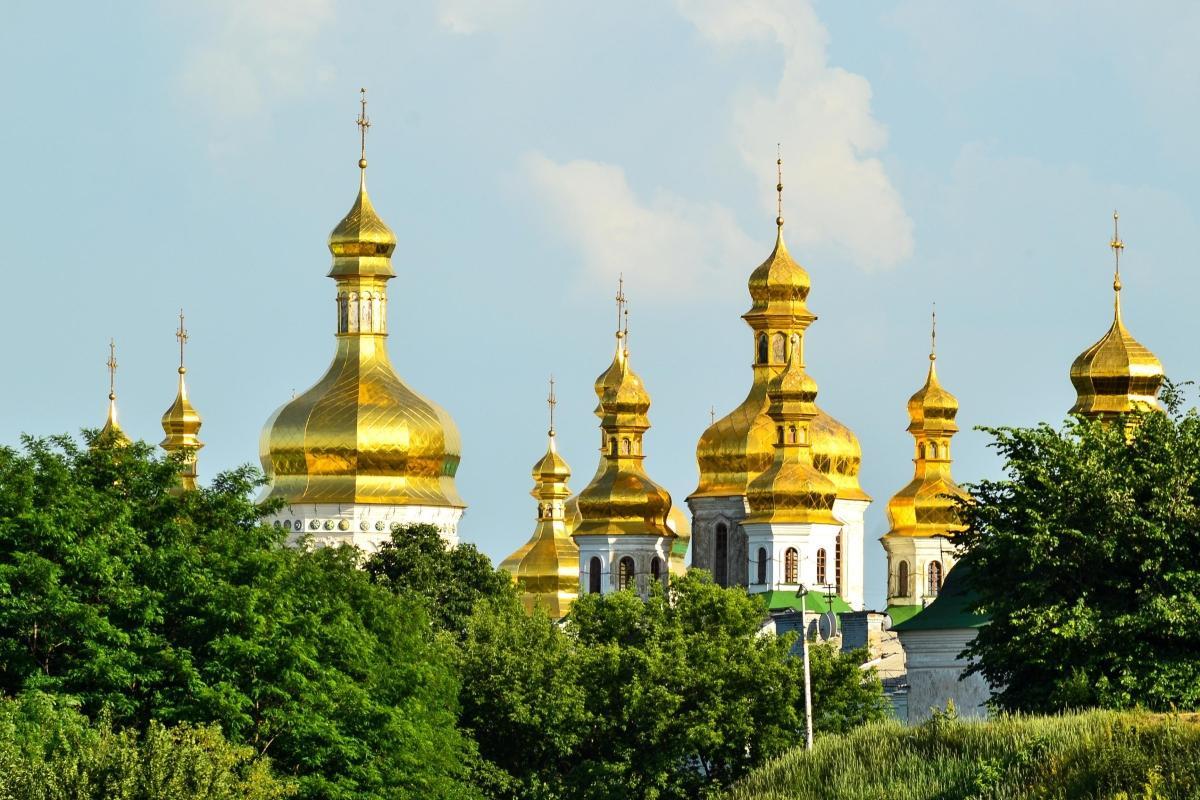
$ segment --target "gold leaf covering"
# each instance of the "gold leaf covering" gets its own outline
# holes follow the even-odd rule
[[[386,353],[386,281],[395,275],[389,260],[397,239],[375,212],[366,190],[364,157],[358,195],[351,210],[330,235],[329,246],[334,262],[329,274],[338,286],[337,345],[333,361],[325,375],[311,388],[276,411],[265,425],[260,446],[261,461],[271,483],[267,497],[282,497],[289,503],[348,503],[464,507],[453,482],[461,453],[459,433],[449,414],[408,386],[396,373]]]
[[[180,474],[180,484],[182,488],[190,490],[196,488],[196,452],[204,446],[197,436],[203,421],[189,400],[185,380],[186,369],[181,365],[179,369],[178,387],[176,399],[162,416],[162,426],[166,435],[160,446],[168,453],[184,452],[185,456],[183,468]]]
[[[790,256],[779,225],[775,246],[769,257],[753,272],[748,283],[753,306],[743,317],[754,331],[756,348],[752,384],[745,400],[734,410],[711,425],[700,438],[696,451],[701,480],[691,497],[716,497],[745,495],[751,481],[769,467],[774,459],[775,427],[769,416],[768,382],[784,367],[782,343],[804,332],[816,318],[805,305],[811,284],[807,272]],[[862,450],[853,432],[818,407],[810,426],[813,465],[833,482],[839,499],[870,500],[858,481]],[[765,352],[761,343],[766,338]]]
[[[958,409],[957,399],[942,387],[937,377],[935,356],[932,352],[926,383],[908,401],[909,424],[908,429],[915,439],[914,478],[889,501],[887,509],[890,527],[885,537],[922,537],[945,536],[952,532],[962,530],[955,499],[969,497],[952,478],[950,440],[958,430],[955,420]]]

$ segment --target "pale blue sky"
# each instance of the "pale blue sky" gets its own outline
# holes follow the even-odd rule
[[[334,346],[327,234],[354,200],[358,87],[369,87],[371,188],[377,209],[397,232],[389,350],[404,379],[453,413],[464,439],[459,488],[470,506],[460,533],[498,559],[526,540],[535,522],[529,468],[544,450],[546,375],[558,378],[560,446],[582,488],[596,466],[593,380],[611,360],[613,281],[623,269],[631,302],[632,362],[653,396],[647,467],[681,504],[696,484],[694,448],[713,404],[721,415],[741,400],[750,382],[746,278],[772,247],[774,143],[783,142],[789,245],[812,276],[809,370],[820,386],[819,404],[858,432],[864,452],[862,482],[875,499],[867,520],[868,603],[881,604],[886,500],[912,475],[905,401],[924,379],[930,301],[939,303],[939,374],[962,404],[955,473],[963,482],[996,472],[998,465],[974,425],[1059,421],[1074,398],[1067,376],[1070,360],[1105,331],[1111,319],[1110,211],[1121,209],[1126,322],[1178,380],[1198,377],[1194,313],[1200,130],[1200,11],[1193,4],[896,2],[873,4],[776,0],[581,3],[544,0],[435,0],[397,4],[328,0],[47,4],[13,0],[0,30],[6,124],[0,129],[0,230],[8,304],[1,320],[8,383],[0,395],[0,442],[102,423],[108,337],[118,340],[121,421],[131,436],[160,440],[159,416],[173,398],[176,312],[188,311],[190,388],[204,420],[201,477],[257,458],[259,429],[274,408],[323,374]]]

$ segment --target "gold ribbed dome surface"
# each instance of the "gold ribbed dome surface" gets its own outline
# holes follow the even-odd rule
[[[329,246],[334,262],[329,274],[338,285],[338,316],[336,350],[328,371],[314,386],[281,407],[266,423],[260,445],[261,462],[271,482],[268,497],[281,497],[289,503],[363,503],[464,508],[454,482],[461,450],[459,433],[449,413],[407,385],[397,374],[386,353],[386,281],[395,275],[389,260],[397,239],[375,212],[365,188],[365,157],[359,191],[351,210],[330,235]]]
[[[909,430],[915,440],[914,478],[890,499],[887,508],[889,523],[888,537],[919,537],[944,536],[963,529],[958,512],[957,499],[967,499],[968,495],[953,479],[951,472],[950,440],[958,430],[956,419],[958,400],[942,387],[937,377],[935,356],[931,353],[926,383],[908,400]]]
[[[672,506],[670,494],[645,473],[642,446],[643,435],[649,427],[648,412],[651,400],[639,376],[630,368],[625,334],[618,333],[616,351],[612,364],[596,381],[595,389],[600,401],[596,410],[604,436],[604,448],[596,474],[577,499],[581,519],[573,532],[577,535],[649,535],[675,537],[667,522]]]
[[[803,331],[815,318],[806,305],[810,284],[808,273],[789,255],[780,226],[772,254],[752,273],[749,284],[753,307],[743,316],[760,337],[767,337],[765,360],[759,352],[753,370],[753,381],[747,396],[739,406],[706,429],[697,444],[697,459],[701,480],[691,497],[744,496],[751,481],[769,467],[774,457],[775,427],[768,415],[768,383],[784,366],[780,343],[789,331]],[[851,500],[871,500],[861,487],[858,476],[861,463],[861,446],[851,430],[818,407],[810,428],[813,465],[833,482],[839,498]]]
[[[748,522],[838,524],[832,512],[837,490],[832,481],[813,466],[810,441],[811,424],[816,415],[817,384],[804,370],[799,353],[798,336],[796,345],[792,347],[785,368],[770,383],[767,394],[771,401],[768,412],[775,436],[774,454],[771,465],[750,482],[746,495],[750,512]]]
[[[1114,236],[1110,244],[1117,261],[1117,271],[1114,277],[1114,315],[1112,324],[1103,337],[1076,358],[1070,369],[1070,379],[1077,393],[1077,398],[1069,413],[1085,416],[1105,417],[1160,408],[1156,399],[1165,375],[1162,364],[1147,348],[1134,339],[1123,323],[1120,302],[1121,283],[1119,269],[1119,256],[1124,247],[1116,229],[1117,215],[1114,211]]]
[[[533,536],[516,551],[501,563],[501,567],[510,573],[522,588],[522,600],[528,611],[540,605],[555,619],[565,617],[579,590],[579,549],[570,536],[571,530],[567,517],[566,502],[570,494],[567,483],[571,473],[566,462],[557,451],[555,433],[551,422],[546,453],[532,468],[534,487],[530,494],[538,501],[537,523]],[[552,388],[549,400],[552,409],[555,402]]]

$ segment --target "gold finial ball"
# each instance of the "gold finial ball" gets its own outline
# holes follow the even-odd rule
[[[367,160],[363,157],[358,163],[360,169],[365,169],[367,166]]]
[[[1122,288],[1122,284],[1120,280],[1119,276],[1114,277],[1113,288],[1115,292],[1119,292]]]
[[[782,227],[784,223],[784,217],[780,216],[776,218],[776,223],[778,227]]]

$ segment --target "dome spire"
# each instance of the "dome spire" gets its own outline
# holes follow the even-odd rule
[[[371,124],[366,112],[367,102],[365,88],[360,88],[360,101],[361,107],[359,117],[355,120],[360,132],[360,157],[359,166],[364,175],[367,164],[365,149],[365,145],[367,132]]]
[[[108,359],[105,363],[108,370],[109,380],[108,409],[105,423],[97,439],[98,443],[122,445],[128,443],[128,438],[119,425],[116,401],[115,382],[115,376],[118,366],[115,354],[115,340],[110,339],[110,354]]]
[[[162,426],[166,435],[160,445],[167,453],[182,453],[182,463],[180,471],[180,488],[187,490],[196,489],[197,467],[197,451],[205,445],[198,439],[198,432],[202,424],[201,417],[189,401],[185,380],[185,346],[189,338],[185,325],[184,313],[181,308],[179,315],[179,326],[175,334],[179,344],[178,389],[176,399],[162,416]]]
[[[932,302],[931,319],[931,343],[929,359],[932,362],[936,361],[936,302]]]
[[[778,228],[782,229],[784,222],[782,211],[782,201],[783,193],[782,170],[781,144],[777,143],[777,184],[776,188],[777,192],[777,214],[776,223]]]
[[[1119,235],[1119,213],[1114,209],[1113,213],[1114,231],[1112,240],[1110,242],[1110,247],[1113,251],[1114,257],[1114,279],[1113,283],[1114,297],[1114,309],[1115,319],[1120,320],[1120,293],[1122,286],[1120,278],[1119,263],[1121,252],[1125,246]]]

